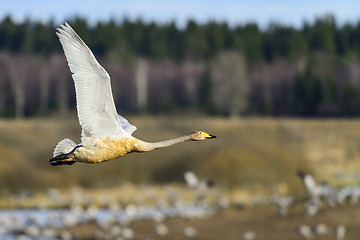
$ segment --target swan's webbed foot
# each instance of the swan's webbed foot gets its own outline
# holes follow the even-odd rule
[[[52,166],[67,165],[71,165],[77,162],[73,160],[73,154],[75,150],[79,147],[81,147],[81,145],[78,145],[71,151],[69,153],[63,154],[58,155],[50,159],[50,163]]]

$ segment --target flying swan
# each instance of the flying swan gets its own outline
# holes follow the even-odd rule
[[[160,148],[166,147],[189,140],[197,141],[214,138],[216,137],[201,131],[196,131],[184,136],[169,140],[151,143],[140,140],[131,135],[137,128],[132,125],[123,117],[117,114],[112,94],[109,74],[105,70],[98,62],[89,48],[71,27],[67,22],[58,29],[56,33],[62,45],[75,84],[78,118],[82,128],[81,143],[77,144],[70,139],[66,138],[59,142],[55,148],[53,154],[53,158],[50,159],[50,164],[54,166],[61,165],[70,165],[76,162],[89,163],[98,163],[110,160],[132,152],[145,152]]]

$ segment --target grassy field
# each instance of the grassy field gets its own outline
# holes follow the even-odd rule
[[[80,128],[75,113],[68,116],[59,116],[22,120],[0,120],[0,209],[23,208],[69,207],[69,205],[61,205],[61,201],[70,202],[75,192],[80,191],[84,197],[83,206],[91,204],[101,207],[108,207],[114,202],[124,207],[130,204],[155,206],[159,199],[169,199],[169,192],[177,192],[177,200],[194,200],[194,192],[186,187],[183,178],[184,172],[188,170],[195,172],[198,176],[213,179],[216,184],[215,189],[211,190],[209,201],[215,201],[226,196],[234,207],[238,202],[245,203],[244,209],[230,208],[217,214],[201,218],[169,218],[163,221],[169,231],[168,236],[158,236],[155,231],[155,222],[151,220],[133,221],[129,227],[135,231],[135,239],[184,239],[184,229],[190,225],[198,231],[197,239],[242,239],[241,235],[249,230],[257,234],[258,239],[304,239],[295,232],[298,226],[305,224],[311,227],[321,223],[327,224],[332,231],[327,235],[315,237],[317,239],[335,239],[335,229],[338,224],[346,225],[346,239],[358,239],[360,235],[359,226],[359,205],[344,205],[333,208],[323,207],[316,216],[309,218],[306,213],[301,201],[291,209],[287,218],[282,218],[277,214],[275,206],[267,205],[248,207],[245,202],[251,203],[254,196],[263,196],[277,193],[284,194],[301,194],[305,191],[296,173],[297,168],[313,173],[317,181],[327,181],[334,186],[357,183],[360,155],[360,121],[346,119],[338,120],[270,119],[258,118],[228,119],[199,116],[179,117],[157,116],[129,117],[130,122],[139,127],[134,136],[147,141],[156,141],[179,136],[195,130],[202,130],[218,136],[218,138],[203,142],[189,142],[143,154],[135,153],[102,164],[92,165],[77,163],[71,166],[52,167],[49,163],[54,148],[61,139],[68,137],[79,143],[80,137]],[[98,229],[97,224],[89,222],[66,230],[82,239],[93,239],[92,233]]]
[[[359,213],[360,209],[359,206],[346,206],[327,209],[321,212],[317,215],[311,218],[306,217],[302,208],[298,207],[291,210],[290,214],[287,218],[283,218],[277,215],[274,206],[262,206],[254,208],[248,208],[240,210],[232,209],[223,212],[209,217],[188,219],[180,218],[170,218],[165,220],[164,224],[168,229],[168,234],[165,236],[159,236],[155,230],[156,222],[149,220],[135,221],[130,226],[135,232],[134,240],[151,239],[167,239],[178,240],[191,239],[184,236],[184,229],[190,226],[197,230],[197,235],[192,239],[203,240],[212,240],[225,239],[229,240],[244,239],[242,236],[245,232],[252,232],[256,234],[256,239],[277,240],[301,240],[305,238],[297,233],[297,228],[304,224],[312,228],[318,224],[325,224],[329,229],[328,233],[321,235],[314,234],[312,239],[323,240],[336,240],[336,227],[340,224],[346,225],[346,234],[345,239],[353,240],[359,239],[360,235],[359,222],[360,222]],[[93,239],[92,232],[99,227],[94,224],[89,224],[67,229],[72,233],[76,233],[81,236],[81,239]]]
[[[277,192],[284,193],[297,191],[302,188],[301,183],[295,173],[298,168],[314,173],[318,181],[328,181],[340,185],[356,181],[356,170],[360,165],[360,120],[320,120],[251,118],[237,119],[214,118],[202,116],[181,117],[177,116],[158,116],[128,117],[129,121],[139,128],[133,135],[147,141],[156,141],[183,135],[195,130],[203,130],[219,137],[205,142],[189,142],[147,153],[134,153],[121,158],[97,165],[89,165],[78,163],[71,166],[52,167],[48,164],[54,148],[61,139],[68,137],[79,143],[80,137],[80,128],[75,113],[67,116],[56,116],[23,120],[0,120],[0,186],[3,190],[14,191],[23,189],[42,190],[53,187],[66,188],[77,185],[88,188],[114,187],[125,182],[155,184],[183,183],[183,173],[188,170],[194,171],[198,176],[213,179],[217,185],[229,190],[240,189],[270,193]]]

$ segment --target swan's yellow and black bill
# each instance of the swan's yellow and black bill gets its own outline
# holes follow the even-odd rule
[[[214,135],[208,135],[210,136],[206,137],[207,139],[218,138]]]
[[[216,138],[216,136],[208,134],[209,133],[203,132],[202,131],[202,135],[207,139]]]

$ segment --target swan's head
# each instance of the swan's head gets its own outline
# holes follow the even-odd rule
[[[191,140],[195,141],[199,141],[213,138],[216,138],[216,136],[208,134],[208,133],[201,131],[195,131],[190,134]]]

